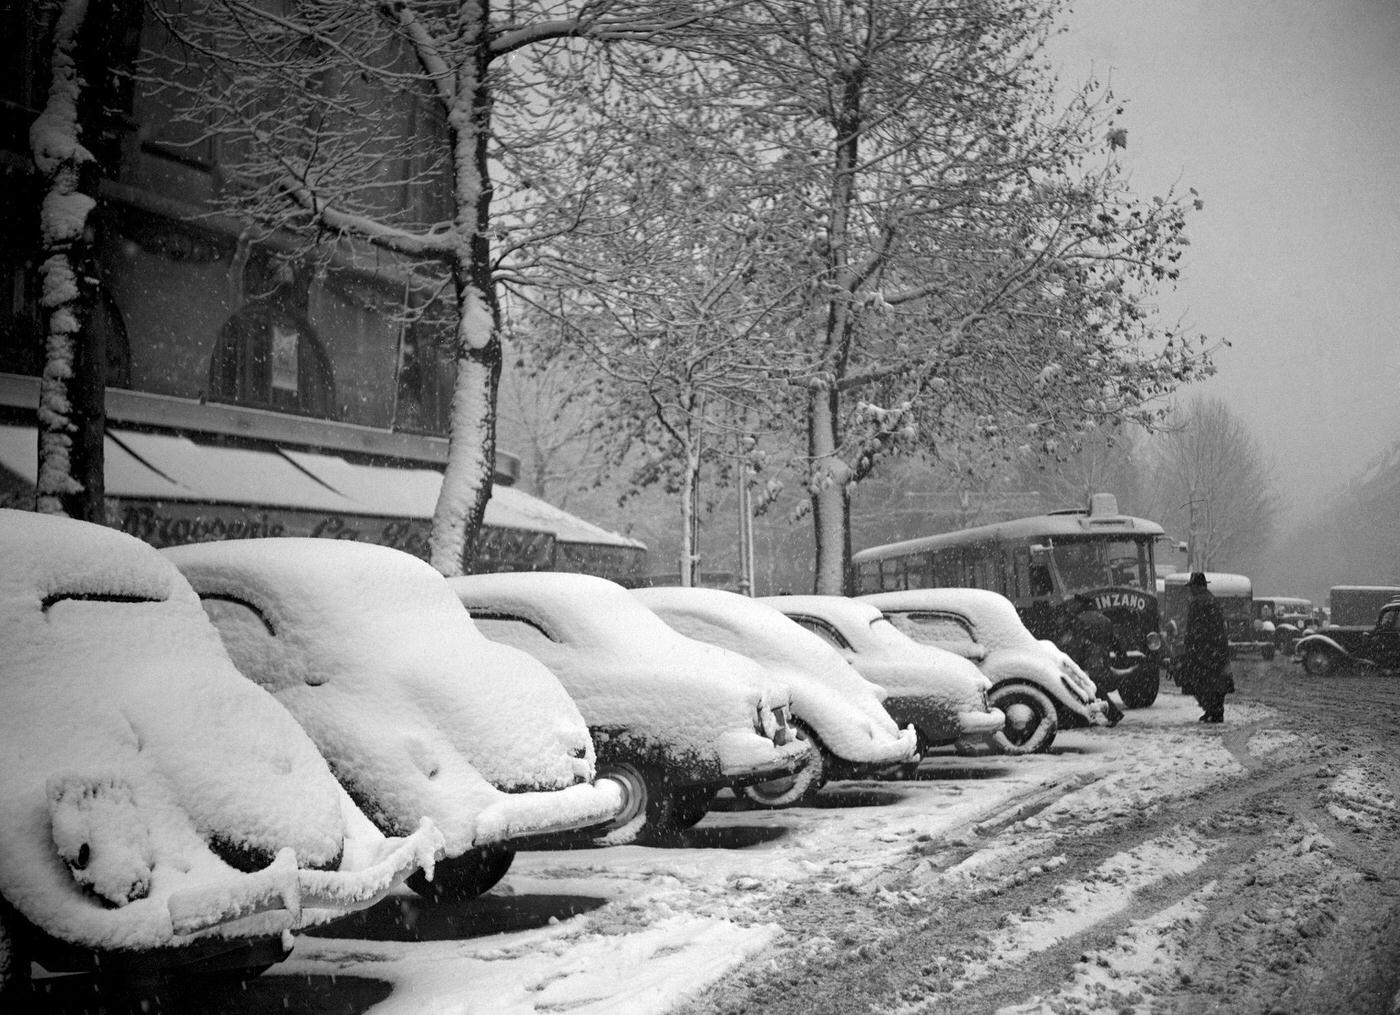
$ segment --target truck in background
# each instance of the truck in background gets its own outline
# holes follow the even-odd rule
[[[1329,594],[1330,620],[1329,627],[1373,627],[1381,607],[1393,599],[1400,598],[1400,586],[1382,585],[1338,585],[1331,588]]]

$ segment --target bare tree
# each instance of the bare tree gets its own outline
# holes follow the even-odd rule
[[[697,26],[712,12],[708,3],[680,0],[518,0],[496,11],[487,0],[405,0],[368,4],[313,0],[286,7],[249,0],[195,0],[159,8],[173,44],[149,68],[203,136],[219,139],[225,178],[219,204],[265,235],[304,237],[300,258],[322,263],[333,254],[367,263],[385,257],[411,293],[409,314],[450,326],[456,367],[448,459],[430,536],[430,560],[442,573],[456,574],[470,568],[474,543],[490,493],[496,438],[496,399],[502,365],[497,259],[558,228],[550,195],[567,184],[511,173],[519,152],[569,136],[573,125],[532,90],[530,49],[632,40],[649,43]]]
[[[590,364],[565,350],[537,362],[524,351],[517,353],[513,368],[503,373],[499,395],[499,424],[511,447],[521,452],[523,486],[527,491],[564,509],[576,494],[594,488],[603,478],[608,466],[607,421],[608,411],[601,379],[592,375]],[[513,352],[508,342],[507,353]]]
[[[1131,425],[1097,427],[1075,443],[1055,448],[1054,452],[1029,455],[1021,459],[1019,473],[1027,487],[1039,490],[1049,509],[1087,505],[1092,494],[1100,492],[1114,492],[1121,512],[1134,515],[1145,509],[1144,488],[1145,468],[1142,445],[1147,432]]]
[[[716,54],[735,70],[734,101],[766,131],[770,155],[752,166],[772,191],[801,195],[805,230],[816,258],[806,309],[792,337],[810,371],[801,380],[807,448],[804,477],[817,545],[815,587],[826,592],[843,590],[849,553],[849,495],[883,456],[910,439],[932,453],[969,440],[999,445],[1007,459],[1022,445],[1048,446],[1108,421],[1155,418],[1154,401],[1204,368],[1199,341],[1152,325],[1150,296],[1157,285],[1175,280],[1189,198],[1135,199],[1116,156],[1126,140],[1111,96],[1090,84],[1061,108],[1043,48],[1060,5],[1052,0],[959,3],[925,0],[896,5],[864,0],[781,0],[748,10],[744,30],[721,38]]]
[[[1186,536],[1189,564],[1193,570],[1243,569],[1257,561],[1272,537],[1279,511],[1279,498],[1270,466],[1256,438],[1222,399],[1198,396],[1172,413],[1165,429],[1152,439],[1147,449],[1151,479],[1148,496],[1150,515],[1174,535]]]
[[[753,148],[733,132],[734,123],[709,72],[676,52],[657,88],[628,87],[626,108],[617,114],[617,75],[649,72],[650,57],[626,67],[617,55],[594,90],[597,101],[580,104],[580,119],[593,143],[578,161],[617,151],[626,153],[615,173],[587,172],[600,182],[578,214],[578,227],[552,241],[541,261],[548,289],[531,297],[571,347],[582,352],[607,379],[611,398],[608,422],[618,464],[630,463],[629,486],[634,490],[658,483],[678,496],[681,535],[680,580],[693,585],[699,578],[698,532],[702,513],[701,472],[709,465],[717,483],[749,483],[764,454],[756,446],[788,391],[784,378],[804,372],[783,355],[802,284],[783,271],[791,239],[787,229],[792,216],[782,197],[735,187],[723,164],[754,155]],[[588,68],[555,68],[562,82],[576,83]]]

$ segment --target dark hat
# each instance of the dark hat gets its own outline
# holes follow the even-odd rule
[[[1193,572],[1188,582],[1188,586],[1205,588],[1208,584],[1205,574],[1201,572]]]

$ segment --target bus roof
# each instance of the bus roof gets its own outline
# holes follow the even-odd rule
[[[852,556],[852,563],[922,551],[975,543],[1041,538],[1101,536],[1154,537],[1164,535],[1164,529],[1155,522],[1126,515],[1093,513],[1083,510],[1074,510],[1028,517],[1000,522],[863,549]]]

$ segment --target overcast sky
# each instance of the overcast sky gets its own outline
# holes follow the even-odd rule
[[[1066,79],[1082,79],[1092,72],[1110,81],[1116,95],[1128,103],[1122,122],[1130,130],[1124,161],[1140,194],[1160,194],[1170,185],[1197,188],[1206,206],[1188,222],[1191,244],[1178,291],[1161,302],[1167,321],[1182,317],[1191,328],[1233,343],[1218,356],[1219,375],[1193,390],[1228,398],[1276,461],[1281,490],[1302,513],[1400,438],[1400,0],[1077,0],[1060,47]]]

